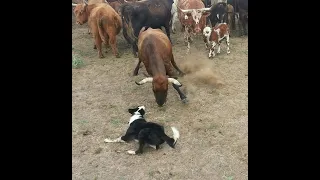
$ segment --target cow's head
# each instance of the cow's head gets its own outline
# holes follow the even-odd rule
[[[148,77],[144,79],[139,82],[134,82],[138,85],[141,85],[146,83],[147,82],[152,82],[152,87],[156,101],[156,103],[160,106],[161,106],[165,103],[167,98],[168,84],[169,82],[175,84],[179,86],[182,86],[179,81],[173,78],[169,78],[165,76],[160,75],[158,76],[152,77]]]
[[[82,25],[83,24],[87,22],[88,21],[88,17],[87,8],[88,2],[84,0],[83,1],[83,3],[79,4],[72,4],[72,6],[75,6],[74,11],[73,11],[76,17],[76,24]]]
[[[203,31],[203,35],[208,38],[209,37],[210,37],[212,31],[211,27],[208,26],[204,28]]]
[[[201,32],[201,28],[200,28],[199,24],[201,17],[206,17],[210,15],[211,8],[194,9],[188,9],[184,10],[179,8],[182,12],[186,20],[187,19],[191,17],[189,16],[191,16],[195,23],[195,31],[196,33],[200,33]]]
[[[227,12],[227,7],[226,3],[219,3],[215,5],[213,6],[215,6],[213,12],[216,17],[215,17],[217,22],[220,23],[226,22],[225,21],[225,16]]]

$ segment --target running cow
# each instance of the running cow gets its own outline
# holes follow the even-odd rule
[[[160,107],[167,101],[168,84],[171,83],[174,88],[179,94],[180,98],[184,104],[187,102],[187,97],[183,94],[179,88],[182,86],[179,81],[172,77],[176,76],[175,75],[174,70],[175,68],[181,75],[185,74],[176,66],[172,52],[172,46],[168,38],[160,29],[156,29],[148,28],[146,31],[144,26],[139,34],[138,45],[139,53],[138,51],[139,61],[134,71],[135,77],[138,73],[140,64],[142,61],[148,73],[151,77],[147,77],[139,82],[134,82],[138,85],[141,85],[147,82],[151,82],[156,102]]]

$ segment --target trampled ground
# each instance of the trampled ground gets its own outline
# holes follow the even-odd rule
[[[118,36],[118,47],[122,58],[116,58],[112,55],[110,47],[105,59],[99,59],[97,51],[93,49],[93,39],[87,32],[87,25],[77,26],[73,20],[72,39],[73,53],[85,64],[81,67],[72,70],[72,166],[73,180],[147,180],[151,179],[202,180],[221,180],[225,179],[244,180],[248,179],[248,38],[231,37],[231,54],[227,56],[225,42],[221,48],[221,54],[212,59],[208,58],[201,38],[195,38],[191,48],[191,54],[185,55],[186,47],[183,42],[183,35],[180,31],[172,35],[174,56],[178,65],[187,75],[178,79],[183,85],[182,89],[186,94],[189,100],[189,104],[182,104],[176,91],[170,86],[166,105],[161,108],[156,105],[150,83],[138,87],[134,82],[144,78],[145,67],[140,69],[138,76],[133,77],[132,73],[137,61],[133,56],[121,32]],[[181,135],[175,149],[171,149],[166,143],[157,151],[147,146],[144,154],[137,156],[127,155],[126,150],[134,150],[139,146],[136,142],[116,144],[107,144],[102,141],[106,138],[116,138],[123,134],[127,129],[130,116],[127,109],[139,105],[146,105],[146,120],[157,122],[164,125],[168,135],[172,136],[170,126],[177,127]]]

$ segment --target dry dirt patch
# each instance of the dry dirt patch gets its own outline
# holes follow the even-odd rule
[[[99,59],[97,53],[93,48],[93,38],[87,34],[87,25],[79,26],[73,24],[72,35],[73,52],[84,62],[82,67],[72,69],[72,166],[73,180],[99,179],[104,180],[121,180],[134,179],[138,180],[151,179],[209,179],[226,179],[243,180],[248,179],[248,67],[248,51],[247,38],[232,37],[230,41],[231,45],[231,55],[226,55],[225,42],[221,48],[221,54],[209,60],[201,38],[195,38],[191,48],[191,55],[185,55],[186,47],[183,42],[183,36],[180,32],[172,35],[174,56],[178,65],[187,75],[178,79],[183,85],[182,89],[190,100],[188,104],[182,104],[176,91],[170,85],[167,104],[161,108],[156,105],[150,83],[139,87],[133,82],[143,79],[144,68],[141,69],[138,76],[133,77],[132,74],[136,61],[122,35],[118,35],[118,45],[121,58],[115,58],[109,49],[105,59]],[[172,136],[170,126],[176,126],[180,132],[181,136],[175,149],[171,149],[168,145],[164,144],[160,150],[156,151],[151,148],[147,148],[142,156],[128,156],[125,151],[137,149],[138,145],[134,142],[126,144],[106,144],[102,141],[107,137],[116,138],[124,133],[127,128],[130,115],[126,109],[138,105],[146,105],[146,119],[164,125],[168,134]]]

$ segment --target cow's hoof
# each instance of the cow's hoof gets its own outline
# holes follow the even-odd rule
[[[120,58],[120,55],[118,54],[115,55],[116,58]]]
[[[100,60],[101,59],[105,57],[102,55],[99,56]]]
[[[186,98],[185,98],[181,100],[184,104],[187,104],[188,103],[188,99]]]
[[[93,49],[97,49],[96,45],[94,45]]]
[[[127,153],[131,155],[135,155],[136,154],[135,151],[131,150],[128,150]]]

